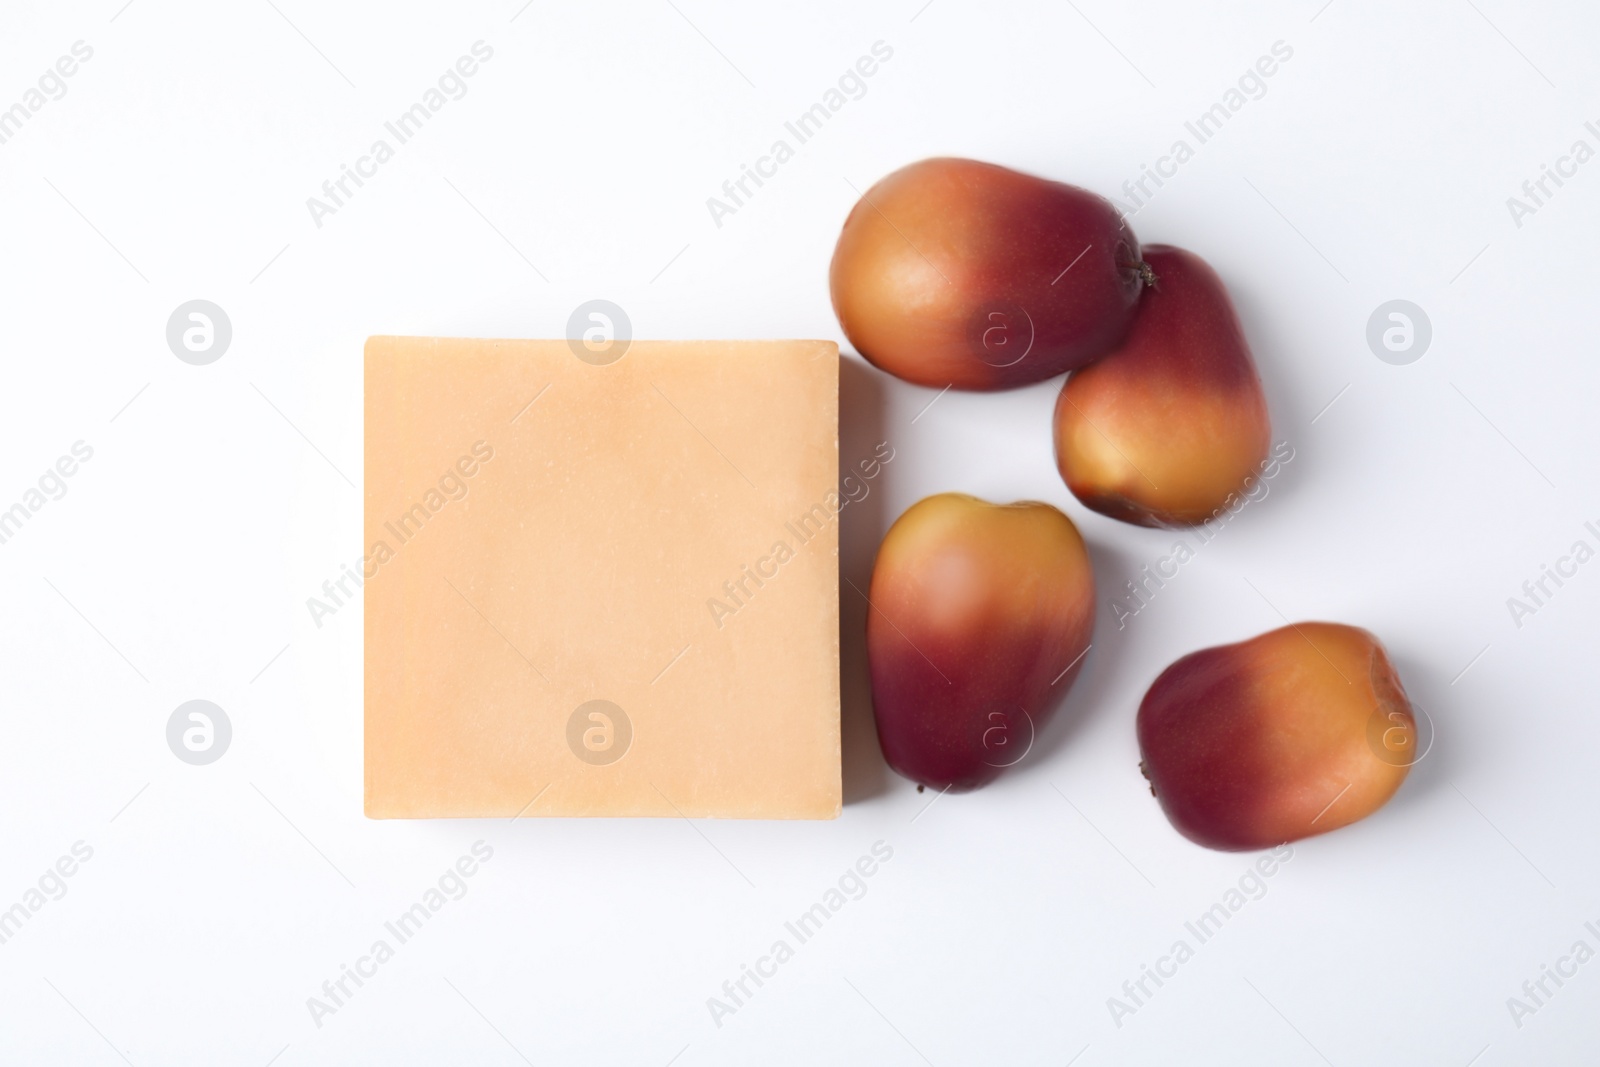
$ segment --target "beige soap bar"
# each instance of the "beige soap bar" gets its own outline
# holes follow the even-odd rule
[[[581,357],[569,342],[373,337],[365,350],[365,810],[373,818],[596,816],[833,818],[840,808],[837,507],[837,346],[831,342],[631,342],[612,363]]]

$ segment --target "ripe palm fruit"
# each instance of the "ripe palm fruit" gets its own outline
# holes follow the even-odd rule
[[[844,332],[863,357],[890,374],[920,385],[976,390],[1002,389],[1039,381],[1088,363],[1114,346],[1127,330],[1145,278],[1137,240],[1112,203],[1082,189],[972,160],[939,157],[910,165],[877,182],[858,202],[845,221],[830,268],[832,303]]]
[[[1247,491],[1259,475],[1270,444],[1270,428],[1264,392],[1239,322],[1221,279],[1199,256],[1170,246],[1151,245],[1143,253],[1156,279],[1144,294],[1132,327],[1120,345],[1099,361],[1073,374],[1062,389],[1054,415],[1056,463],[1069,488],[1086,506],[1114,518],[1146,526],[1194,525],[1207,521]]]
[[[1169,820],[1181,834],[1206,847],[1227,850],[1260,849],[1329,831],[1364,818],[1387,802],[1400,786],[1413,762],[1418,733],[1411,705],[1380,642],[1365,630],[1341,624],[1308,622],[1277,629],[1245,641],[1191,653],[1169,666],[1147,691],[1136,718],[1143,771]]]
[[[995,505],[964,494],[949,493],[928,497],[907,510],[892,526],[880,547],[870,586],[867,643],[875,719],[881,747],[889,764],[902,775],[937,789],[970,790],[986,784],[1022,758],[1076,676],[1090,643],[1095,599],[1093,574],[1086,547],[1071,520],[1051,505],[1035,502]]]

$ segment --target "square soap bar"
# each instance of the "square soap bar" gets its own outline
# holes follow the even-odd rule
[[[838,347],[833,342],[618,342],[600,356],[580,342],[373,337],[365,348],[365,811],[372,818],[611,816],[833,818],[840,809],[837,432]]]

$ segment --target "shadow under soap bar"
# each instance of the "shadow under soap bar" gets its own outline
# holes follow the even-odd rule
[[[581,359],[568,342],[373,337],[365,351],[365,811],[373,818],[592,816],[833,818],[840,806],[837,496],[837,346],[831,342],[632,342],[614,363]]]

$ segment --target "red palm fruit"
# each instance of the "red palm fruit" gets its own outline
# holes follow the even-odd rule
[[[1147,691],[1136,718],[1143,771],[1169,820],[1183,835],[1206,847],[1227,850],[1260,849],[1329,831],[1360,820],[1381,807],[1397,791],[1413,762],[1418,733],[1412,707],[1379,640],[1363,629],[1332,623],[1307,622],[1278,629],[1239,643],[1193,652],[1170,665]]]
[[[881,746],[888,763],[902,775],[937,789],[969,790],[986,784],[1024,756],[1081,667],[1093,626],[1094,580],[1088,552],[1072,521],[1054,507],[1036,501],[997,506],[964,494],[948,493],[926,498],[907,510],[892,526],[880,547],[870,585],[867,644],[875,720]]]
[[[917,384],[973,390],[1003,389],[1046,379],[1095,359],[1116,344],[1126,332],[1144,281],[1137,240],[1112,203],[1085,190],[972,160],[939,157],[910,165],[877,182],[857,203],[845,221],[830,268],[833,307],[849,340],[866,359],[891,374]]]
[[[1194,525],[1208,520],[1247,492],[1261,471],[1270,443],[1270,426],[1264,392],[1239,322],[1221,279],[1199,256],[1170,246],[1151,245],[1143,253],[1156,279],[1144,294],[1131,329],[1120,345],[1099,361],[1073,374],[1062,389],[1054,415],[1056,463],[1069,488],[1086,506],[1116,519],[1147,526]]]

